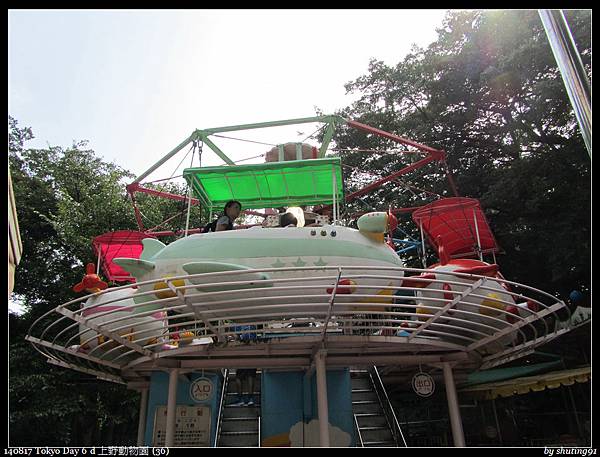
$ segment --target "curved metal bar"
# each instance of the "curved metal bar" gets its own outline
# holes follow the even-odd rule
[[[222,413],[223,407],[223,402],[225,401],[225,397],[228,381],[229,369],[226,368],[223,376],[223,380],[218,410],[217,416],[216,431],[215,438],[214,447],[218,447],[218,440],[220,436],[221,420]]]
[[[586,147],[591,159],[592,149],[591,132],[592,128],[591,95],[591,87],[585,69],[564,15],[561,10],[538,10],[542,22],[563,80],[567,92],[577,119]]]
[[[356,429],[360,444],[360,447],[364,447],[364,445],[358,422],[356,413],[353,414],[354,420],[354,424]]]
[[[381,391],[383,395],[383,398],[379,398],[381,399],[383,404],[385,399],[385,408],[390,412],[387,414],[391,414],[391,418],[392,426],[394,431],[394,435],[396,443],[398,443],[398,434],[402,441],[404,447],[408,447],[403,433],[400,426],[392,404],[388,396],[384,385],[378,370],[377,366],[373,365],[373,370],[378,387]]]
[[[336,266],[326,267],[290,267],[207,273],[155,279],[137,283],[138,288],[149,286],[152,290],[137,290],[135,297],[147,297],[145,302],[128,304],[129,315],[116,317],[124,308],[97,312],[83,318],[91,309],[117,303],[129,297],[108,297],[104,302],[80,307],[88,298],[134,287],[130,285],[113,288],[68,302],[42,315],[30,327],[28,337],[38,352],[65,365],[74,366],[78,363],[92,370],[118,371],[148,361],[170,358],[180,354],[204,356],[213,350],[213,345],[182,345],[176,349],[165,350],[164,345],[174,334],[183,330],[194,331],[194,337],[201,334],[219,342],[219,353],[227,352],[231,337],[249,332],[242,325],[256,326],[257,345],[295,343],[298,351],[305,351],[318,335],[331,337],[337,346],[342,341],[358,341],[374,350],[382,344],[396,343],[391,351],[404,352],[426,347],[461,351],[479,358],[477,351],[498,351],[485,357],[485,363],[497,363],[565,333],[556,327],[552,331],[544,318],[567,308],[563,302],[540,290],[511,281],[463,273],[443,272],[441,278],[427,281],[435,284],[425,289],[398,285],[408,272],[432,272],[426,269],[374,266]],[[495,316],[480,314],[486,291],[500,293],[496,301],[505,307],[528,299],[539,305],[540,312],[520,306],[525,318],[500,308],[494,310]],[[332,293],[325,290],[336,286],[341,277],[360,281],[360,293],[336,293],[333,308]],[[269,287],[257,287],[257,280],[239,280],[241,274],[275,272],[287,276],[268,279]],[[81,347],[99,335],[113,339],[97,345],[86,353],[78,353],[69,345],[78,339]],[[143,328],[144,321],[128,322],[132,318],[146,318],[158,312],[164,312],[166,316],[159,328]],[[165,281],[173,297],[158,298],[152,285]],[[519,292],[482,285],[478,281],[514,286]],[[55,312],[61,317],[42,328],[39,324]],[[76,321],[53,333],[47,344],[45,339],[51,331],[69,320]],[[456,285],[464,290],[443,290],[442,284]],[[91,330],[93,335],[82,342],[80,337]],[[283,327],[295,323],[314,327]],[[542,330],[532,324],[540,320],[544,323]],[[184,279],[184,286],[175,286],[176,279]],[[78,310],[70,311],[67,307],[80,303]],[[364,284],[364,280],[376,280],[380,283]],[[507,322],[506,316],[514,317],[515,323]],[[317,274],[307,279],[305,272]],[[393,295],[396,291],[413,295]],[[41,333],[41,338],[34,338],[33,333]],[[525,334],[524,326],[533,330]],[[524,293],[537,295],[531,299]],[[410,336],[400,336],[403,330]],[[135,312],[142,307],[149,310]]]

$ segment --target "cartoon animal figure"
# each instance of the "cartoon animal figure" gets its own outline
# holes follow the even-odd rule
[[[81,282],[73,286],[72,290],[78,293],[84,291],[84,290],[89,293],[95,293],[105,289],[108,287],[108,284],[100,279],[98,275],[95,272],[95,265],[92,263],[88,263],[86,266],[86,274],[83,278]]]
[[[136,291],[132,289],[119,289],[91,297],[84,303],[80,316],[88,319],[88,322],[106,329],[127,341],[142,345],[149,345],[162,343],[163,337],[167,330],[166,323],[166,312],[160,311],[142,313],[135,305],[132,297]],[[93,354],[99,356],[116,347],[118,343],[109,337],[90,329],[88,325],[80,324],[80,349],[87,352],[94,351]],[[118,351],[112,351],[112,358],[123,353]]]
[[[469,338],[480,339],[486,334],[491,334],[526,317],[539,310],[538,305],[531,301],[517,304],[508,286],[500,280],[504,279],[498,271],[498,265],[470,259],[458,259],[450,260],[442,254],[442,263],[431,266],[430,272],[404,279],[403,286],[419,288],[415,296],[417,321],[426,321],[454,300],[458,300],[444,315],[436,320],[438,324],[451,325],[465,330],[458,332]],[[486,281],[465,296],[460,297],[480,279],[448,273],[463,273],[484,276]],[[511,343],[516,338],[517,332],[512,332],[498,340],[501,346]],[[429,329],[449,333],[453,331],[433,326]],[[459,344],[468,344],[468,341],[463,339]],[[494,350],[500,349],[496,344]]]
[[[375,270],[349,269],[344,274],[378,273],[377,267],[403,266],[401,259],[384,241],[384,232],[388,232],[391,219],[386,212],[365,214],[358,220],[359,230],[333,225],[317,227],[269,228],[256,227],[246,230],[216,232],[192,235],[166,245],[155,239],[149,238],[143,240],[144,249],[139,259],[117,258],[112,260],[137,278],[138,288],[133,300],[138,304],[145,304],[143,310],[157,310],[172,303],[179,292],[189,303],[201,305],[203,311],[218,310],[230,307],[235,302],[236,307],[261,305],[265,298],[285,296],[285,300],[272,300],[273,306],[269,309],[277,313],[279,305],[302,304],[305,312],[326,311],[334,282],[324,276],[323,266],[369,266]],[[380,270],[386,278],[367,277],[354,280],[343,277],[336,303],[391,303],[393,290],[389,286],[399,286],[403,271]],[[306,279],[302,293],[292,288],[286,291],[285,286],[298,286],[298,276]],[[171,280],[172,287],[168,287],[167,280],[178,276],[203,274],[192,278]],[[252,270],[282,267],[282,271],[257,272]],[[313,267],[312,270],[287,270],[283,267]],[[371,293],[377,298],[353,297]],[[248,283],[228,285],[231,281]],[[188,288],[175,291],[175,287],[184,286]],[[159,280],[153,283],[140,284],[149,280]],[[294,279],[288,284],[285,279]],[[395,280],[389,276],[398,276]]]

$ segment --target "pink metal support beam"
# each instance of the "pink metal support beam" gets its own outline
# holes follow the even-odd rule
[[[347,196],[345,200],[349,202],[360,196],[365,194],[387,182],[435,160],[443,162],[450,185],[455,195],[459,195],[456,187],[445,161],[445,152],[413,141],[399,136],[361,123],[356,121],[346,120],[348,125],[361,130],[407,145],[412,146],[420,150],[429,154],[427,157],[393,174],[374,182],[366,187]]]
[[[132,196],[134,192],[140,192],[161,197],[169,198],[174,200],[183,201],[187,201],[188,197],[165,192],[158,191],[142,187],[138,184],[134,183],[127,186],[127,189]],[[245,210],[241,213],[265,217],[266,217],[266,214],[251,210]],[[198,200],[192,197],[191,201],[192,205],[200,204]]]
[[[181,217],[186,211],[185,209],[170,217],[159,224],[153,227],[148,229],[146,232],[151,232],[157,229],[165,224],[170,221],[178,217]]]
[[[420,150],[430,154],[437,160],[444,160],[445,155],[444,151],[436,149],[390,133],[384,131],[352,120],[346,120],[346,122],[349,126],[390,139],[397,142],[415,147]]]
[[[133,192],[140,192],[156,196],[167,198],[174,200],[181,201],[187,201],[189,197],[174,194],[167,192],[158,191],[153,189],[145,188],[141,186],[137,183],[132,183],[126,187],[130,194]],[[192,205],[196,205],[200,202],[196,199],[192,198],[191,201]]]
[[[145,232],[146,234],[151,235],[156,237],[167,236],[177,236],[181,235],[185,233],[185,230],[179,230],[177,231],[163,231],[153,232],[149,231]],[[202,228],[198,228],[196,229],[189,229],[187,233],[189,234],[200,233],[202,232]]]
[[[150,233],[156,236],[168,236],[181,234],[184,231],[179,232],[167,231],[153,232],[152,229],[146,230],[143,225],[140,212],[137,206],[134,196],[135,192],[142,192],[147,194],[179,201],[188,201],[188,197],[160,191],[143,187],[137,183],[133,183],[126,186],[126,188],[130,195],[134,206],[134,210],[139,229],[148,233]],[[265,217],[267,216],[263,213],[251,210],[245,210],[241,213]],[[191,198],[191,205],[199,205],[199,199]],[[199,233],[202,229],[190,229],[187,233]],[[157,226],[157,227],[169,221],[169,218]],[[170,218],[171,219],[177,216],[177,215]]]
[[[346,196],[345,201],[349,202],[363,195],[400,176],[418,168],[424,166],[433,161],[441,161],[444,167],[453,193],[458,197],[458,192],[452,176],[445,160],[445,152],[413,141],[399,136],[361,123],[356,121],[345,119],[347,125],[394,141],[400,143],[414,147],[423,152],[429,153],[427,157],[395,173],[374,182],[360,190]],[[327,205],[322,209],[327,209],[332,205]]]
[[[427,157],[397,172],[376,181],[358,191],[346,196],[345,201],[349,202],[365,194],[398,177],[428,164],[433,161],[441,161],[445,169],[451,189],[456,196],[458,196],[458,192],[452,176],[445,160],[445,152],[416,142],[353,120],[344,119],[347,125],[366,132],[389,139],[395,142],[410,146],[428,154]],[[193,205],[200,205],[199,199],[197,199],[156,190],[143,187],[137,181],[127,186],[127,190],[131,196],[138,225],[141,231],[146,231],[142,223],[141,214],[136,204],[134,196],[135,192],[142,192],[147,194],[171,199],[179,201],[188,202]],[[165,235],[173,235],[177,233],[171,231],[155,232],[147,231],[158,236]],[[257,216],[266,217],[266,214],[261,213],[249,210],[244,210],[243,213]],[[193,229],[188,233],[198,233],[201,229]],[[327,205],[322,208],[325,209],[330,208],[331,205]],[[396,212],[403,211],[401,209],[393,211]]]
[[[455,183],[451,172],[445,160],[442,161],[443,165],[446,172],[446,176],[447,176],[450,186],[455,196],[459,197],[459,194]]]
[[[134,191],[127,189],[130,195],[134,209],[134,211],[137,223],[138,223],[138,227],[141,231],[145,231],[142,220],[140,211],[138,209],[134,194]]]
[[[360,196],[365,194],[387,182],[392,180],[411,171],[427,164],[435,160],[440,160],[432,154],[425,158],[415,163],[381,179],[374,182],[360,190],[346,196],[345,201],[349,202],[355,199]]]

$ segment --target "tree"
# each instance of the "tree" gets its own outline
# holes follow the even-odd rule
[[[22,315],[9,314],[9,374],[10,444],[24,446],[57,445],[86,445],[135,444],[138,395],[122,386],[108,383],[86,375],[50,365],[24,339],[31,324],[51,309],[74,298],[75,294],[70,288],[84,275],[84,264],[95,261],[90,240],[95,236],[111,230],[136,229],[133,212],[125,190],[125,183],[133,178],[132,174],[114,164],[105,163],[86,147],[86,142],[78,142],[67,148],[55,146],[44,149],[27,149],[24,144],[34,136],[31,128],[19,128],[17,121],[9,117],[9,160],[23,245],[23,256],[16,272],[14,293],[26,309]],[[139,203],[142,211],[149,221],[155,221],[181,210],[181,204],[173,201],[141,197]],[[171,229],[181,227],[181,220],[174,220],[165,227]],[[171,184],[167,190],[183,193],[177,186]],[[44,318],[41,325],[51,323],[50,318]]]
[[[498,259],[505,276],[558,294],[564,299],[572,289],[590,290],[590,162],[559,72],[537,11],[450,12],[438,32],[438,39],[426,49],[416,48],[394,67],[372,60],[367,73],[346,85],[347,92],[359,92],[360,98],[339,114],[446,151],[448,163],[461,195],[479,198],[505,255]],[[436,198],[417,189],[425,189],[443,196],[450,196],[442,168],[430,165],[402,180],[391,183],[364,199],[364,203],[375,208],[419,206]],[[365,184],[365,172],[381,176],[397,170],[414,160],[408,155],[374,155],[365,160],[364,154],[341,152],[345,164],[350,192]],[[591,11],[567,11],[567,17],[587,71],[591,76]],[[385,149],[393,145],[387,140],[366,135],[349,129],[342,129],[334,139],[340,149]],[[404,223],[405,230],[418,237],[413,223]],[[350,209],[365,209],[354,203]]]

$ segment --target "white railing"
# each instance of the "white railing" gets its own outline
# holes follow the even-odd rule
[[[373,366],[372,369],[369,373],[370,378],[383,410],[392,435],[397,446],[401,444],[405,447],[408,447],[404,436],[392,404],[387,393],[387,391],[379,373],[377,366]]]
[[[257,447],[262,447],[261,440],[262,440],[261,433],[261,417],[262,411],[258,416],[258,442]]]
[[[310,354],[317,345],[334,345],[346,360],[359,353],[366,354],[371,350],[390,355],[437,351],[466,353],[488,366],[494,366],[521,355],[567,331],[555,325],[557,320],[567,320],[571,314],[563,302],[544,292],[515,282],[469,274],[444,272],[443,279],[428,280],[427,289],[402,286],[399,275],[414,276],[431,270],[385,267],[332,266],[313,268],[275,268],[200,274],[158,279],[110,289],[63,304],[43,315],[31,326],[27,339],[53,363],[116,380],[127,370],[156,368],[166,359],[186,358],[198,360],[232,356],[262,358],[272,357],[279,349],[288,357]],[[527,301],[538,306],[535,310],[522,305],[518,315],[503,308]],[[273,278],[264,281],[239,279],[250,273],[267,273]],[[480,303],[491,293],[498,308],[491,310]],[[357,286],[338,285],[340,278],[354,281]],[[507,286],[498,293],[498,284]],[[155,289],[161,282],[163,289]]]
[[[364,447],[364,443],[362,437],[362,436],[358,422],[357,414],[355,412],[353,415],[354,420],[354,424],[357,434],[358,439],[360,444],[360,447]]]
[[[218,447],[218,442],[220,438],[221,433],[222,421],[222,417],[225,405],[226,398],[226,394],[229,378],[229,370],[225,368],[223,375],[223,380],[221,388],[221,392],[219,401],[217,417],[217,421],[215,429],[216,431],[214,443],[213,447]]]

